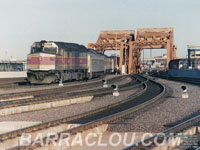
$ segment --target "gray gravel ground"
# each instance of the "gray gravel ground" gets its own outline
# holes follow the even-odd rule
[[[66,106],[55,108],[42,110],[29,112],[18,114],[7,116],[0,117],[0,122],[3,121],[39,121],[43,122],[57,119],[65,117],[74,115],[88,111],[101,107],[120,101],[125,97],[126,97],[139,91],[143,88],[141,86],[130,90],[129,91],[121,92],[119,97],[115,97],[111,95],[108,95],[100,97],[96,97],[90,102],[79,104],[77,104]],[[123,80],[124,83],[129,82],[129,80]]]
[[[193,85],[161,79],[155,79],[155,81],[159,82],[165,85],[167,89],[167,93],[165,97],[155,104],[135,113],[130,114],[122,118],[116,120],[112,122],[109,126],[108,131],[115,132],[149,132],[158,132],[164,130],[165,128],[163,125],[169,124],[181,121],[182,120],[187,117],[199,112],[200,114],[200,92],[199,94],[200,87]],[[182,85],[186,85],[188,88],[189,99],[183,99],[182,96],[182,91],[181,87]]]

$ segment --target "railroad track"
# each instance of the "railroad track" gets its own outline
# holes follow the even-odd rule
[[[62,93],[67,91],[70,92],[76,90],[81,90],[102,85],[102,81],[97,80],[97,81],[80,84],[76,85],[78,84],[73,85],[60,87],[56,87],[51,89],[46,89],[30,91],[20,92],[16,93],[2,94],[0,96],[0,101],[20,99],[28,98],[39,97],[46,96],[50,96],[54,94]],[[108,83],[111,84],[124,78],[126,78],[123,76],[119,76],[108,80]]]
[[[160,132],[160,133],[154,135],[154,136],[144,139],[144,140],[137,143],[122,150],[144,150],[149,149],[147,150],[157,147],[155,141],[159,143],[163,143],[163,142],[167,141],[166,144],[170,139],[171,138],[177,138],[177,139],[181,137],[180,134],[180,133],[184,133],[183,135],[191,134],[191,135],[195,133],[196,134],[199,134],[197,130],[196,125],[198,124],[199,127],[200,119],[200,115],[198,115],[196,116],[178,124],[165,130]],[[170,150],[170,148],[172,149],[176,147],[175,145],[167,145]],[[152,143],[148,146],[144,146],[144,143]],[[162,149],[162,147],[159,148]],[[165,144],[164,146],[166,147]],[[179,146],[178,144],[177,146]],[[194,147],[193,149],[195,149]],[[195,132],[196,130],[196,133]]]
[[[20,79],[16,78],[12,79],[12,77],[9,81],[9,78],[6,78],[5,81],[2,79],[0,79],[0,89],[3,90],[19,89],[28,88],[46,87],[50,86],[45,84],[43,85],[41,85],[37,84],[39,85],[35,84],[37,85],[32,85],[26,81],[26,78],[18,78]],[[74,80],[75,81],[71,81],[63,82],[63,85],[72,85],[84,83],[88,81],[89,80],[82,80],[78,81]],[[89,82],[93,82],[102,80],[106,75],[103,75],[103,76],[96,78],[90,79]],[[52,83],[51,86],[56,86],[59,84],[57,83]]]
[[[23,81],[27,78],[21,77],[17,78],[0,78],[0,82],[2,82],[0,84],[7,83],[11,83],[16,82]]]
[[[29,149],[34,149],[42,146],[38,144],[34,145],[22,146],[18,145],[19,143],[19,138],[16,138],[22,135],[22,133],[28,133],[33,134],[40,133],[44,130],[51,128],[51,129],[55,128],[58,134],[59,139],[62,133],[68,133],[72,135],[74,135],[78,133],[83,132],[103,124],[106,124],[113,120],[121,117],[127,114],[134,112],[147,106],[152,104],[159,99],[165,94],[165,87],[151,80],[149,80],[145,78],[138,75],[133,76],[138,80],[143,87],[143,90],[125,98],[119,102],[100,108],[77,115],[57,120],[47,122],[14,131],[3,134],[0,135],[0,139],[1,141],[0,146],[1,150],[12,147],[7,143],[15,143],[14,147],[10,149],[14,150]],[[62,126],[69,124],[78,124],[76,123],[80,124],[79,126],[68,130],[63,130]],[[44,138],[45,140],[45,135]]]
[[[17,87],[18,85],[18,83],[23,83],[21,82],[25,83],[26,82],[26,78],[0,78],[0,89],[3,89]]]
[[[97,88],[86,90],[82,90],[89,87],[85,85],[86,86],[80,87],[78,87],[79,91],[76,90],[71,87],[70,86],[70,90],[63,89],[55,90],[53,94],[52,93],[50,94],[46,93],[41,96],[36,96],[22,99],[2,101],[0,104],[0,116],[2,116],[31,111],[45,109],[56,107],[65,106],[71,104],[79,103],[83,101],[85,98],[84,102],[90,101],[94,96],[100,96],[113,93],[113,89],[112,87],[104,88]],[[119,90],[122,91],[128,90],[130,88],[138,84],[137,80],[132,79],[127,83],[120,85],[119,86]],[[111,79],[110,78],[110,83],[112,83],[117,80],[121,80],[126,78],[128,79],[130,78],[129,74],[128,76],[119,77]],[[90,85],[94,86],[93,84]],[[94,84],[97,85],[97,83]],[[69,92],[72,91],[74,92]]]
[[[150,75],[150,76],[164,79],[174,81],[186,83],[194,85],[200,86],[200,78],[196,78],[180,77],[175,77],[169,76],[165,73],[161,73],[163,72],[159,73],[154,73]],[[191,125],[188,125],[188,129],[192,124],[196,125],[195,124],[195,119],[196,117],[189,119],[188,120],[189,123],[191,119],[191,124]],[[186,150],[190,150],[193,149],[198,150],[196,149],[200,150],[200,146],[199,148],[190,148]],[[176,130],[176,126],[175,126],[171,128],[169,128],[169,130],[174,128],[174,130]],[[186,121],[184,121],[183,124],[188,122]],[[198,119],[200,116],[197,116],[197,121]],[[180,128],[182,127],[181,125],[182,123],[180,124]],[[179,129],[177,127],[177,133]],[[193,120],[194,122],[194,123],[192,123]],[[187,124],[186,125],[187,127]],[[200,144],[200,141],[199,142]]]

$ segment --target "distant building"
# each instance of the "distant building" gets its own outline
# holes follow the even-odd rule
[[[189,44],[188,49],[188,59],[193,58],[200,58],[200,46],[190,46]]]
[[[164,56],[159,56],[151,58],[144,58],[144,61],[142,58],[141,62],[142,60],[142,65],[143,69],[165,69],[166,67],[166,54],[162,55]]]
[[[200,46],[194,46],[188,45],[188,66],[191,68],[200,68],[200,58],[199,60],[200,56]]]
[[[26,61],[22,61],[12,60],[0,60],[0,71],[26,71]]]

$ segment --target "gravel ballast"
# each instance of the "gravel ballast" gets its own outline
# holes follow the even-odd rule
[[[139,86],[124,92],[120,92],[120,96],[116,97],[115,97],[112,95],[107,95],[99,97],[96,97],[90,102],[78,104],[66,106],[55,108],[42,110],[29,112],[18,114],[8,116],[0,117],[0,121],[38,121],[43,122],[57,119],[74,115],[78,114],[95,109],[101,107],[123,100],[123,98],[124,98],[132,94],[136,93],[142,89],[142,86]],[[125,83],[130,82],[130,77],[129,80],[126,79],[122,81],[121,82]]]
[[[153,132],[151,133],[159,132],[165,129],[167,129],[163,126],[166,125],[176,123],[181,121],[196,113],[200,112],[200,97],[199,93],[200,87],[197,86],[184,83],[171,81],[162,79],[158,79],[154,80],[166,86],[167,90],[167,92],[166,96],[151,106],[145,108],[135,113],[132,113],[122,118],[116,120],[112,122],[111,123],[108,128],[108,131],[113,132]],[[188,99],[183,99],[182,96],[182,91],[181,86],[182,86],[185,85],[188,87],[188,91],[189,97]]]

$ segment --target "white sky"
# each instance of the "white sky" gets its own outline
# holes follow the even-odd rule
[[[122,0],[0,0],[0,59],[5,58],[5,53],[7,50],[8,55],[16,57],[18,59],[26,59],[27,54],[29,53],[31,44],[35,41],[46,40],[72,42],[86,45],[90,42],[96,42],[100,30],[135,30],[139,28],[173,27],[175,32],[175,43],[178,47],[177,56],[184,57],[187,53],[187,45],[200,45],[200,0]],[[153,55],[160,55],[158,50],[153,51]]]

